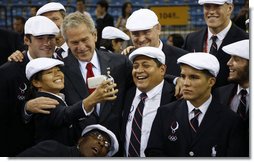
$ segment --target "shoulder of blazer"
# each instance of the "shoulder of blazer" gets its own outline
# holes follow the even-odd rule
[[[14,77],[18,74],[19,76],[25,74],[25,70],[26,66],[29,61],[28,57],[26,56],[28,55],[24,55],[24,60],[21,62],[9,61],[0,66],[0,72],[1,74],[5,74],[5,73],[8,75],[4,77],[9,77],[14,75]],[[24,77],[26,78],[25,75]]]
[[[208,28],[206,27],[203,28],[197,31],[189,33],[190,34],[187,34],[186,38],[190,38],[195,40],[195,39],[199,38],[197,39],[204,38],[207,32]]]
[[[170,114],[176,111],[180,110],[182,110],[178,108],[182,107],[186,107],[187,106],[186,104],[186,100],[182,99],[181,99],[174,101],[160,107],[159,106],[158,112],[159,114],[159,112],[166,115],[170,113]]]
[[[229,84],[221,87],[217,87],[219,88],[214,89],[213,93],[214,97],[219,99],[222,104],[224,104],[229,105],[232,99],[236,92],[237,88],[237,84]]]
[[[173,52],[174,50],[174,54],[182,55],[188,53],[188,51],[184,50],[184,49],[169,45],[165,43],[163,43],[163,47],[162,50],[165,54],[167,57],[167,55],[171,55],[172,54],[167,52],[170,51],[172,51]]]
[[[175,86],[171,83],[169,83],[166,81],[164,81],[164,84],[162,89],[161,104],[159,105],[162,105],[175,101],[176,99],[174,95],[175,90]]]
[[[64,105],[65,107],[65,102],[64,104],[63,100],[60,99],[60,98],[49,93],[41,92],[37,92],[36,95],[36,97],[48,97],[56,100],[61,104],[59,105]]]

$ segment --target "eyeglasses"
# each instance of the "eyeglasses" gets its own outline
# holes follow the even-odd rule
[[[99,140],[103,142],[104,142],[104,147],[109,148],[110,147],[110,143],[106,140],[108,139],[105,139],[101,133],[97,132],[91,132],[90,135],[97,138]]]

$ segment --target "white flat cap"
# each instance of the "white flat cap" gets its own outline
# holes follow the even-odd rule
[[[53,21],[48,18],[44,16],[33,16],[26,21],[24,29],[25,34],[30,34],[34,36],[49,35],[57,35],[59,33],[59,29]]]
[[[233,4],[233,0],[200,0],[197,2],[201,5],[206,4],[217,4],[221,5],[225,3]]]
[[[115,39],[119,38],[125,40],[129,40],[130,38],[129,36],[122,31],[116,28],[111,26],[109,26],[105,27],[102,31],[102,38],[105,39]]]
[[[190,53],[186,54],[179,58],[178,57],[177,63],[179,64],[181,63],[186,64],[198,70],[208,70],[212,75],[216,77],[219,71],[220,67],[220,65],[217,59],[214,55],[208,53],[198,52],[196,53]]]
[[[137,56],[142,55],[152,58],[155,58],[163,64],[165,64],[165,56],[164,52],[160,49],[155,47],[141,47],[137,49],[132,52],[129,56],[129,59],[132,63],[133,61]]]
[[[44,5],[40,8],[39,9],[36,14],[36,15],[40,15],[47,12],[53,11],[57,11],[62,10],[66,11],[65,7],[60,3],[56,2],[52,2],[48,3]]]
[[[230,55],[238,56],[245,59],[249,60],[249,39],[245,39],[247,40],[243,40],[236,42],[233,43],[225,46],[222,49],[223,51]]]
[[[92,130],[96,129],[104,132],[109,135],[111,142],[111,146],[109,152],[108,151],[107,156],[110,156],[108,157],[112,156],[118,151],[119,147],[118,141],[115,135],[115,134],[105,127],[99,124],[95,124],[87,126],[85,129],[84,128],[81,134],[81,136],[85,136],[84,135]]]
[[[129,18],[127,20],[126,24],[126,28],[130,31],[135,31],[146,30],[150,29],[157,24],[159,24],[158,18],[157,16],[152,10],[148,9],[140,9],[138,10],[133,12]]]
[[[56,59],[50,58],[38,58],[31,60],[26,66],[26,77],[29,81],[33,75],[41,71],[46,70],[47,70],[58,65],[64,66],[63,65],[65,64],[61,61]]]

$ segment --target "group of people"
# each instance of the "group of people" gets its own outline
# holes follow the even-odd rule
[[[133,45],[123,50],[122,55],[95,48],[98,40],[97,30],[90,15],[78,11],[67,15],[64,6],[59,3],[53,2],[47,3],[38,10],[36,16],[29,18],[25,24],[24,41],[29,49],[22,53],[18,51],[9,57],[9,61],[0,67],[0,75],[4,78],[0,80],[1,130],[2,128],[0,156],[13,156],[26,157],[33,156],[42,157],[89,156],[146,157],[150,156],[161,157],[249,157],[249,107],[250,103],[249,76],[249,34],[233,24],[230,18],[233,11],[233,0],[199,0],[199,4],[204,7],[204,17],[207,27],[199,31],[188,34],[184,42],[183,49],[164,43],[160,40],[161,26],[155,13],[149,9],[140,9],[133,12],[126,21],[126,27]],[[113,38],[112,33],[119,33],[124,39],[129,37],[112,28],[108,28],[103,36]],[[61,43],[57,44],[56,38],[63,36]],[[93,79],[95,86],[89,85],[89,79]]]

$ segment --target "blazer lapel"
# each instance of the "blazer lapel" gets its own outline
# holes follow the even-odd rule
[[[209,29],[206,28],[202,29],[199,36],[198,37],[202,39],[198,39],[194,41],[197,42],[194,44],[197,44],[196,52],[200,51],[204,51],[205,48],[203,47],[207,44],[205,44],[207,37],[207,30]]]
[[[182,100],[180,104],[179,105],[179,106],[176,111],[176,120],[180,122],[179,123],[180,128],[182,128],[181,132],[183,132],[182,137],[184,139],[186,139],[188,145],[189,144],[191,143],[191,132],[189,124],[188,113],[188,108],[185,100]]]
[[[112,72],[112,68],[110,66],[110,61],[109,57],[106,56],[106,54],[102,53],[101,52],[97,50],[97,54],[101,70],[101,74],[103,75],[107,75],[107,68],[109,67]],[[107,117],[110,113],[112,108],[112,102],[102,102],[100,106],[100,116],[99,114],[100,118],[99,117],[101,123],[102,122],[107,118]]]
[[[127,121],[128,121],[129,114],[132,108],[131,108],[133,100],[135,96],[136,92],[136,87],[132,87],[131,90],[129,90],[126,96],[124,107],[123,122],[123,128],[125,129]]]
[[[169,83],[165,81],[164,82],[164,86],[163,84],[161,99],[160,106],[163,105],[164,105],[175,100],[175,97],[173,96],[174,92],[174,88],[173,90],[172,87],[170,87]]]
[[[202,137],[205,132],[209,131],[209,129],[213,127],[218,120],[219,115],[217,114],[221,111],[220,108],[221,108],[218,103],[216,105],[216,102],[213,97],[211,104],[210,104],[204,117],[203,118],[203,119],[197,132],[197,136],[193,139],[192,145],[193,145]]]
[[[70,82],[71,82],[75,89],[77,91],[81,98],[83,98],[89,95],[88,89],[87,88],[86,83],[83,78],[82,74],[80,70],[80,65],[78,61],[69,50],[69,54],[68,57],[64,59],[65,65],[63,69],[67,69],[63,71],[65,72],[65,76],[66,77],[67,77]]]

